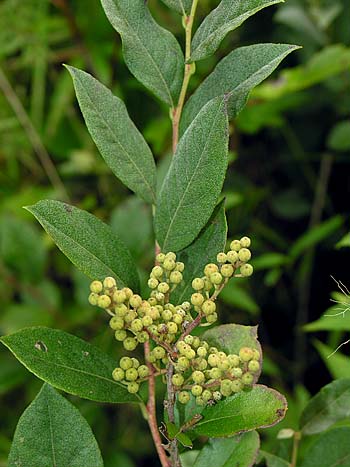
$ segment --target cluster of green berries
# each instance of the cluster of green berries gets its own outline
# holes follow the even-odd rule
[[[208,343],[193,336],[189,335],[176,344],[178,352],[178,357],[174,363],[174,373],[172,377],[172,382],[178,392],[178,401],[186,405],[191,399],[191,393],[196,399],[196,404],[201,406],[213,403],[238,392],[242,391],[245,387],[250,386],[256,381],[260,368],[261,356],[258,350],[247,347],[242,347],[238,354],[227,354],[219,350],[215,347],[210,347]]]
[[[107,277],[102,281],[93,281],[90,285],[89,303],[107,311],[111,317],[109,323],[115,334],[116,340],[122,342],[126,351],[133,351],[140,344],[150,341],[156,345],[151,351],[147,362],[156,374],[165,374],[171,356],[171,363],[175,363],[175,379],[183,376],[184,371],[192,368],[200,372],[207,369],[204,365],[206,361],[197,351],[201,353],[204,345],[207,354],[210,347],[201,343],[198,338],[191,336],[187,329],[192,324],[209,325],[217,321],[216,298],[231,276],[250,276],[254,270],[248,262],[251,256],[249,249],[250,240],[247,236],[240,239],[232,241],[228,253],[221,252],[217,256],[217,264],[211,263],[205,266],[202,277],[195,278],[192,282],[193,293],[190,301],[175,305],[170,302],[171,293],[183,280],[184,263],[178,261],[175,253],[159,253],[156,257],[156,264],[151,271],[148,281],[148,286],[151,290],[149,298],[145,300],[128,287],[118,288],[114,277]],[[127,385],[129,392],[134,393],[138,391],[140,382],[149,376],[149,367],[139,364],[138,360],[123,357],[113,373],[113,379]],[[190,362],[182,372],[178,370],[184,366],[185,358]],[[184,344],[188,352],[187,356],[180,350]],[[247,368],[242,368],[242,373],[247,374]],[[203,396],[197,393],[198,401]],[[203,383],[208,384],[206,375]],[[173,383],[176,388],[182,385]],[[246,384],[250,377],[246,376]],[[209,394],[205,391],[204,398]],[[184,395],[178,398],[185,399]]]

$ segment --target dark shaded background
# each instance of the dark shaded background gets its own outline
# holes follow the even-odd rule
[[[235,47],[260,42],[286,42],[302,45],[303,49],[292,54],[266,84],[253,92],[246,108],[231,127],[231,162],[224,187],[230,238],[246,234],[252,237],[256,273],[250,281],[236,282],[222,295],[221,321],[260,325],[259,334],[265,353],[263,381],[287,394],[290,407],[286,420],[279,426],[264,432],[264,443],[282,455],[288,448],[288,442],[275,442],[276,432],[283,427],[295,427],[297,416],[309,396],[336,377],[350,376],[350,360],[326,356],[348,337],[350,320],[345,317],[339,330],[330,332],[328,324],[311,326],[312,333],[305,333],[302,325],[317,320],[330,306],[331,293],[338,289],[330,275],[350,286],[349,249],[350,77],[350,3],[346,0],[290,0],[285,4],[263,10],[226,38],[216,56],[197,63],[197,72],[191,82],[192,89],[211,71],[219,59]],[[123,98],[133,119],[151,146],[160,167],[166,169],[171,138],[171,128],[167,108],[159,102],[132,77],[123,62],[120,39],[107,21],[98,0],[2,0],[0,8],[0,331],[3,335],[31,325],[46,325],[63,329],[90,340],[117,357],[120,351],[106,325],[107,319],[87,304],[88,280],[69,263],[22,207],[44,198],[63,199],[62,182],[70,202],[108,221],[126,242],[137,260],[143,277],[152,263],[153,245],[150,209],[136,199],[110,172],[91,141],[78,110],[70,78],[61,63],[67,63],[87,70]],[[137,408],[130,406],[103,406],[69,397],[88,420],[99,442],[107,467],[157,465],[147,426]],[[5,348],[0,348],[0,466],[5,465],[17,419],[43,384],[20,366]],[[183,42],[181,19],[158,0],[148,2],[154,16]],[[202,0],[197,17],[205,16],[218,2]],[[349,354],[349,345],[341,349],[344,355]],[[334,298],[346,301],[346,297],[332,294]]]

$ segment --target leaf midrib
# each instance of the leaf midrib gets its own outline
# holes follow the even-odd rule
[[[46,395],[46,400],[48,416],[49,420],[50,436],[52,452],[53,467],[55,467],[57,466],[56,462],[56,458],[54,442],[53,431],[52,417],[51,416],[50,404],[47,396]]]

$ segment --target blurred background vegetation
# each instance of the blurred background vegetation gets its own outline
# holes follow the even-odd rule
[[[286,394],[290,408],[285,422],[263,433],[263,446],[284,457],[290,448],[290,440],[276,440],[276,434],[283,426],[297,429],[296,419],[309,397],[334,378],[350,376],[349,345],[344,346],[330,358],[326,357],[346,339],[350,329],[350,313],[333,317],[323,316],[344,310],[346,305],[330,303],[330,298],[350,304],[330,276],[350,286],[350,247],[349,220],[350,178],[350,2],[346,0],[289,0],[284,4],[263,10],[226,38],[216,56],[200,62],[191,83],[192,89],[211,71],[220,58],[235,47],[260,42],[287,42],[302,45],[303,49],[292,54],[272,77],[254,90],[246,107],[232,127],[230,166],[224,188],[230,237],[247,234],[253,238],[255,275],[247,282],[234,281],[221,296],[221,321],[258,325],[265,357],[262,381]],[[63,329],[90,340],[117,357],[120,351],[106,325],[108,320],[87,304],[88,280],[71,265],[22,207],[46,198],[66,200],[93,213],[111,224],[129,247],[138,262],[141,276],[150,268],[154,252],[150,209],[134,196],[112,175],[90,139],[77,106],[70,77],[61,63],[67,63],[89,71],[125,101],[131,117],[146,137],[157,159],[160,180],[166,171],[171,143],[171,127],[167,108],[152,97],[131,75],[123,63],[120,40],[106,19],[98,0],[1,0],[0,8],[0,334],[11,333],[25,326],[44,325]],[[104,456],[106,467],[158,465],[147,428],[137,408],[130,406],[104,406],[70,397],[91,424]],[[17,420],[42,383],[24,369],[5,348],[0,348],[0,467],[5,465]],[[158,0],[149,0],[150,9],[161,25],[170,29],[183,44],[181,19]],[[198,17],[204,16],[218,3],[213,0],[201,0]]]

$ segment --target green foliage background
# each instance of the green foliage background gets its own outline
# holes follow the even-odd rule
[[[283,427],[297,428],[297,418],[309,397],[334,378],[350,377],[349,347],[344,347],[331,358],[326,357],[346,338],[350,328],[350,317],[329,318],[321,315],[338,312],[339,305],[327,311],[331,291],[335,300],[345,301],[330,276],[350,285],[349,258],[350,52],[350,3],[346,0],[290,0],[262,11],[226,37],[214,56],[199,62],[190,87],[198,85],[222,57],[236,47],[259,42],[297,43],[304,47],[290,56],[272,77],[253,90],[247,106],[230,128],[230,165],[224,186],[230,237],[249,233],[253,240],[255,274],[249,282],[236,281],[224,290],[221,300],[221,321],[258,325],[265,358],[262,381],[288,395],[289,412],[283,424],[264,432],[263,446],[285,457],[291,440],[275,440],[276,433]],[[0,11],[0,335],[7,334],[32,325],[45,325],[63,329],[93,342],[116,358],[117,351],[103,316],[87,304],[88,279],[76,270],[43,232],[23,206],[32,205],[43,198],[62,199],[61,179],[72,204],[93,213],[111,225],[127,245],[136,259],[142,278],[152,264],[153,242],[150,208],[132,194],[113,176],[96,149],[85,127],[77,105],[70,76],[61,63],[86,69],[126,102],[130,116],[144,135],[157,159],[160,177],[164,176],[169,163],[171,128],[166,106],[157,101],[131,76],[122,59],[120,40],[108,22],[98,0],[2,0]],[[156,461],[150,436],[137,408],[131,405],[112,407],[70,397],[91,425],[103,453],[106,467],[146,465]],[[42,385],[2,347],[0,351],[0,466],[5,465],[17,420]],[[172,31],[183,42],[183,33],[178,16],[159,1],[149,0],[149,6],[158,22]],[[218,3],[212,0],[202,0],[197,16],[205,16]]]

